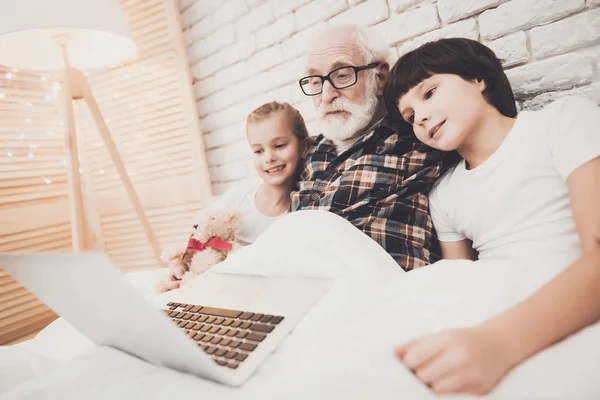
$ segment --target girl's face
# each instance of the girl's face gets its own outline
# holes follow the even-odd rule
[[[490,107],[482,93],[485,88],[485,81],[468,81],[455,74],[436,74],[424,80],[399,99],[398,109],[404,120],[411,124],[418,139],[428,146],[445,151],[460,150],[467,143],[469,135],[477,130],[481,123],[487,107]]]
[[[262,121],[254,123],[248,123],[247,128],[247,138],[253,152],[253,156],[255,168],[261,178],[270,185],[277,186],[292,182],[296,177],[295,175],[302,158],[303,148],[299,140],[293,132],[287,118],[284,113],[279,112]]]

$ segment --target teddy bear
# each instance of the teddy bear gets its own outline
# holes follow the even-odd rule
[[[182,287],[198,275],[203,273],[216,264],[224,260],[234,249],[234,242],[238,233],[239,225],[239,215],[233,210],[212,209],[208,208],[198,212],[194,218],[193,230],[184,249],[171,248],[163,251],[161,257],[171,272],[178,268],[185,271],[180,282]],[[165,292],[171,289],[166,281],[159,283],[158,292]],[[167,276],[167,280],[172,279]]]

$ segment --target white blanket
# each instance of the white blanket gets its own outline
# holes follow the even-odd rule
[[[291,214],[271,226],[254,245],[246,247],[213,269],[219,272],[234,272],[296,276],[324,276],[335,280],[332,287],[253,377],[241,388],[233,389],[178,372],[154,366],[112,349],[94,346],[62,320],[54,322],[34,339],[16,346],[0,348],[0,392],[5,398],[88,399],[145,399],[182,398],[190,396],[215,396],[221,399],[254,398],[393,398],[422,399],[435,398],[394,356],[392,347],[419,335],[453,327],[470,326],[492,316],[521,300],[558,272],[559,268],[528,268],[506,265],[488,265],[463,261],[444,261],[407,274],[373,241],[339,217],[322,211],[306,211]],[[596,324],[532,358],[517,368],[487,397],[497,399],[543,398],[570,399],[600,398],[600,326]],[[163,275],[163,271],[127,274],[128,279],[151,300],[177,299],[177,291],[158,296],[151,291]]]

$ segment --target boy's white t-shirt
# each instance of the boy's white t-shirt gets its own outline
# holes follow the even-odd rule
[[[546,262],[571,262],[581,255],[580,245],[571,210],[567,183],[567,179],[572,172],[583,164],[600,156],[600,109],[592,101],[576,97],[567,97],[556,101],[539,111],[524,111],[519,114],[511,131],[496,152],[480,166],[471,170],[466,169],[464,160],[442,177],[430,193],[430,213],[440,241],[449,242],[470,239],[481,260],[509,260],[537,259]]]
[[[256,208],[255,198],[256,192],[263,181],[258,178],[248,181],[240,182],[222,195],[216,197],[210,202],[209,206],[213,208],[220,208],[238,211],[240,216],[240,230],[235,242],[242,245],[246,245],[254,243],[258,236],[263,232],[274,222],[288,213],[286,212],[278,216],[272,217],[263,214]]]

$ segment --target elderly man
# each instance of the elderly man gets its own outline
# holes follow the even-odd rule
[[[398,126],[385,117],[386,111],[382,96],[390,66],[388,46],[376,33],[367,28],[352,26],[339,26],[328,29],[318,36],[309,49],[306,76],[298,81],[303,93],[312,98],[322,134],[313,140],[300,178],[298,191],[292,193],[292,211],[317,209],[330,211],[344,217],[378,243],[406,270],[430,264],[439,259],[439,250],[428,211],[428,192],[446,164],[452,162],[451,157],[420,144],[409,126]]]

